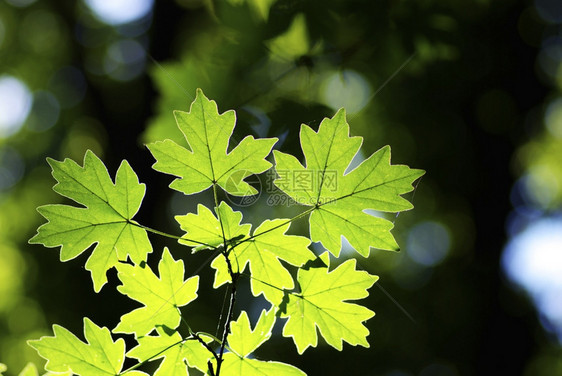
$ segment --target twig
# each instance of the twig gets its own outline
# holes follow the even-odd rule
[[[230,294],[230,301],[226,320],[225,320],[223,333],[219,355],[217,361],[217,368],[215,376],[219,376],[223,360],[223,356],[230,328],[230,324],[233,319],[234,311],[234,307],[236,300],[236,287],[239,273],[234,273],[232,267],[226,248],[223,254],[226,260],[228,270],[232,280],[232,286]]]

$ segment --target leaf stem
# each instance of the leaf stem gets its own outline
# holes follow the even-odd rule
[[[231,250],[235,248],[237,246],[245,242],[250,241],[260,236],[277,229],[286,225],[290,223],[307,215],[316,209],[316,207],[312,207],[297,215],[278,225],[277,225],[257,234],[255,234],[236,243],[231,247]]]
[[[244,276],[248,278],[249,279],[257,281],[270,287],[286,293],[293,294],[291,291],[287,291],[284,289],[274,285],[270,283],[259,279],[254,277],[249,274],[245,273],[240,273],[241,276]]]
[[[206,246],[212,249],[218,248],[217,247],[200,241],[184,237],[171,234],[158,230],[149,227],[135,222],[134,221],[130,221],[131,224],[143,229],[149,232],[151,232],[158,235],[177,240],[183,240],[189,242],[197,243],[197,244]]]

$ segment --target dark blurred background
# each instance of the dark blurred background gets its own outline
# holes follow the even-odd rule
[[[345,346],[341,353],[323,344],[299,357],[290,339],[275,336],[255,356],[292,363],[312,375],[458,376],[463,375],[562,375],[562,3],[556,0],[453,1],[287,0],[116,0],[112,1],[0,0],[0,359],[15,376],[28,361],[45,364],[24,341],[51,333],[50,325],[57,323],[80,335],[84,316],[113,329],[122,314],[137,306],[115,290],[118,281],[113,270],[109,272],[110,283],[98,294],[93,293],[90,275],[83,267],[89,252],[67,263],[58,262],[58,250],[26,245],[42,220],[35,207],[64,200],[50,190],[54,182],[44,158],[81,160],[89,148],[104,160],[112,176],[122,159],[128,160],[148,189],[138,222],[167,232],[182,234],[172,216],[194,211],[198,201],[209,202],[208,195],[184,196],[167,188],[171,178],[151,170],[153,159],[143,144],[166,138],[182,140],[171,111],[188,109],[198,87],[218,103],[220,112],[235,108],[239,119],[233,140],[248,134],[279,137],[278,149],[301,155],[297,139],[301,122],[316,128],[323,118],[346,106],[352,133],[365,137],[359,161],[388,143],[392,148],[392,161],[428,171],[409,198],[416,208],[397,216],[394,233],[402,249],[400,254],[373,250],[368,260],[348,251],[345,257],[358,256],[361,267],[382,277],[363,303],[378,314],[368,322],[370,349]],[[202,275],[200,298],[184,311],[192,327],[213,332],[221,310],[224,290],[212,291],[212,271]],[[186,262],[187,274],[195,272],[207,255],[190,255],[180,244],[150,235],[156,251],[148,259],[153,266],[165,245]],[[293,214],[300,208],[267,205],[265,192],[255,205],[241,207],[247,222]],[[247,305],[255,318],[260,309],[242,292],[238,309]],[[294,233],[307,233],[305,224],[293,228]]]

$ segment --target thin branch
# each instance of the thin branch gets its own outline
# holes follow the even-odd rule
[[[212,353],[215,358],[215,359],[219,360],[218,359],[217,353],[214,351],[215,350],[208,345],[200,336],[198,333],[192,333],[191,336],[199,341],[206,349]]]
[[[222,302],[219,318],[216,329],[215,335],[217,336],[220,334],[218,334],[220,330],[223,316],[223,314],[226,303],[227,298],[229,294],[229,288],[228,284],[223,298],[223,304]],[[220,343],[220,339],[218,342]]]
[[[232,267],[228,254],[227,249],[223,253],[227,264],[228,270],[232,280],[232,284],[230,296],[230,301],[226,320],[225,320],[222,339],[217,364],[216,376],[220,376],[220,371],[223,360],[223,356],[230,328],[230,323],[233,321],[234,307],[236,300],[236,290],[239,273],[234,273]]]
[[[230,324],[233,318],[233,312],[236,299],[236,287],[234,282],[232,286],[231,296],[227,318],[225,322],[223,335],[220,349],[219,354],[219,360],[217,363],[217,369],[216,376],[219,376],[221,367],[223,360],[223,356],[227,339],[230,329]]]

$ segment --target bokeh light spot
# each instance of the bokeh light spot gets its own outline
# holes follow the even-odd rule
[[[525,196],[534,204],[546,208],[554,201],[560,188],[558,185],[558,180],[550,165],[546,164],[538,164],[530,167],[528,173],[524,178],[524,182]]]
[[[545,117],[545,123],[548,130],[554,137],[558,138],[562,138],[562,98],[559,97],[551,102],[548,106],[546,110]]]
[[[144,71],[145,65],[146,53],[141,44],[134,40],[129,39],[125,39],[116,42],[109,46],[104,62],[104,71],[112,78],[119,81],[127,81],[136,77]]]
[[[0,257],[0,312],[4,313],[8,309],[13,306],[17,299],[23,284],[22,282],[26,266],[24,261],[20,253],[12,244],[4,240],[0,245],[0,250],[2,257]]]
[[[539,53],[537,58],[538,66],[542,71],[548,78],[548,80],[552,79],[556,79],[560,65],[562,61],[562,38],[556,37],[551,37],[543,41],[542,47]]]
[[[562,344],[562,217],[552,217],[536,220],[520,233],[513,237],[506,246],[502,255],[502,266],[505,273],[510,280],[525,290],[531,297],[540,314],[541,322],[546,329],[556,334]]]
[[[112,25],[119,25],[135,21],[148,15],[153,7],[153,0],[114,0],[110,1],[104,0],[85,0],[86,4],[100,21]]]
[[[66,138],[63,141],[61,147],[61,154],[66,156],[71,159],[77,160],[81,160],[88,149],[92,151],[101,158],[103,158],[104,152],[104,147],[107,135],[102,124],[98,121],[92,118],[84,117],[75,120],[74,124],[68,129]]]
[[[62,108],[70,108],[81,102],[85,95],[87,84],[83,74],[79,69],[71,66],[65,66],[56,72],[51,79],[49,83],[49,90],[56,96]]]
[[[450,237],[448,229],[443,225],[439,223],[431,221],[425,221],[414,226],[409,232],[407,240],[407,253],[411,259],[420,264],[426,266],[433,266],[441,262],[446,256],[449,250],[450,244]]]
[[[9,189],[19,181],[23,176],[25,168],[25,164],[21,156],[17,150],[8,146],[4,146],[0,148],[0,192]]]
[[[357,113],[365,107],[369,101],[372,92],[372,88],[366,79],[360,74],[352,70],[344,70],[341,72],[334,72],[325,79],[321,93],[322,99],[325,104],[337,110],[338,109],[344,107],[349,114]]]
[[[562,23],[562,2],[559,0],[535,0],[535,7],[537,11],[541,18],[548,22],[553,23]]]
[[[32,102],[32,96],[25,84],[13,77],[9,76],[2,76],[0,79],[0,138],[7,137],[19,131],[29,113]]]
[[[43,10],[29,12],[24,18],[19,29],[20,39],[29,51],[44,55],[50,55],[57,54],[57,48],[63,43],[65,30],[64,23],[59,15],[49,11]]]
[[[41,132],[49,129],[58,122],[60,111],[60,106],[58,101],[54,95],[46,91],[39,91],[34,94],[33,104],[27,125],[28,129],[37,132]]]

